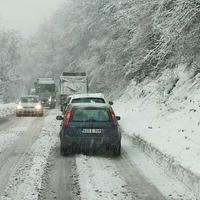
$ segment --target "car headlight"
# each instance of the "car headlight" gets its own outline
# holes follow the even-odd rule
[[[35,106],[36,111],[37,110],[41,110],[42,108],[43,107],[39,104]]]
[[[49,102],[53,101],[52,100],[51,96],[49,99]]]
[[[17,106],[17,110],[19,110],[23,109],[22,105],[18,104]]]

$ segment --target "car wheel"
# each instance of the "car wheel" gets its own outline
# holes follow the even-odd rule
[[[112,152],[114,157],[120,156],[121,154],[121,142],[120,144],[113,146],[113,148]]]
[[[66,156],[66,152],[67,152],[66,148],[65,148],[61,146],[60,147],[60,153],[62,156]]]
[[[60,154],[63,156],[71,155],[69,154],[72,153],[71,149],[67,148],[68,147],[63,147],[63,146],[61,143],[60,150]]]

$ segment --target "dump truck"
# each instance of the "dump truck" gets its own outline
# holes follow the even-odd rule
[[[41,103],[44,107],[55,108],[56,104],[56,94],[57,90],[55,82],[53,78],[39,78],[35,81],[34,86],[35,90],[35,94],[39,96]]]
[[[60,77],[60,101],[61,107],[69,95],[76,94],[87,93],[88,91],[88,81],[87,76],[85,72],[81,73],[75,73],[67,72],[63,72],[61,76]]]

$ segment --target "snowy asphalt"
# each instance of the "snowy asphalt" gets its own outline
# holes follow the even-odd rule
[[[77,154],[66,157],[62,157],[59,152],[59,137],[58,139],[59,123],[54,119],[58,112],[58,110],[46,111],[45,117],[40,118],[30,117],[24,117],[18,118],[11,116],[0,122],[0,200],[17,200],[21,199],[32,200],[49,200],[53,199],[64,200],[76,199],[91,200],[123,199],[130,200],[152,200],[175,199],[189,199],[186,195],[185,198],[182,195],[185,189],[179,186],[178,188],[174,186],[175,182],[170,182],[164,174],[160,173],[160,169],[152,165],[145,156],[138,151],[136,146],[131,142],[129,138],[124,137],[122,144],[122,155],[118,158],[114,158],[109,155],[96,154],[88,155]],[[164,184],[154,179],[160,176],[159,180],[166,183]],[[152,178],[150,174],[154,174]]]

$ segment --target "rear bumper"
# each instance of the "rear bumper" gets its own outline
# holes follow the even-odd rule
[[[115,137],[69,137],[65,138],[61,138],[61,140],[62,146],[67,147],[80,147],[82,146],[90,148],[97,147],[107,147],[118,146],[121,142],[121,138]]]

